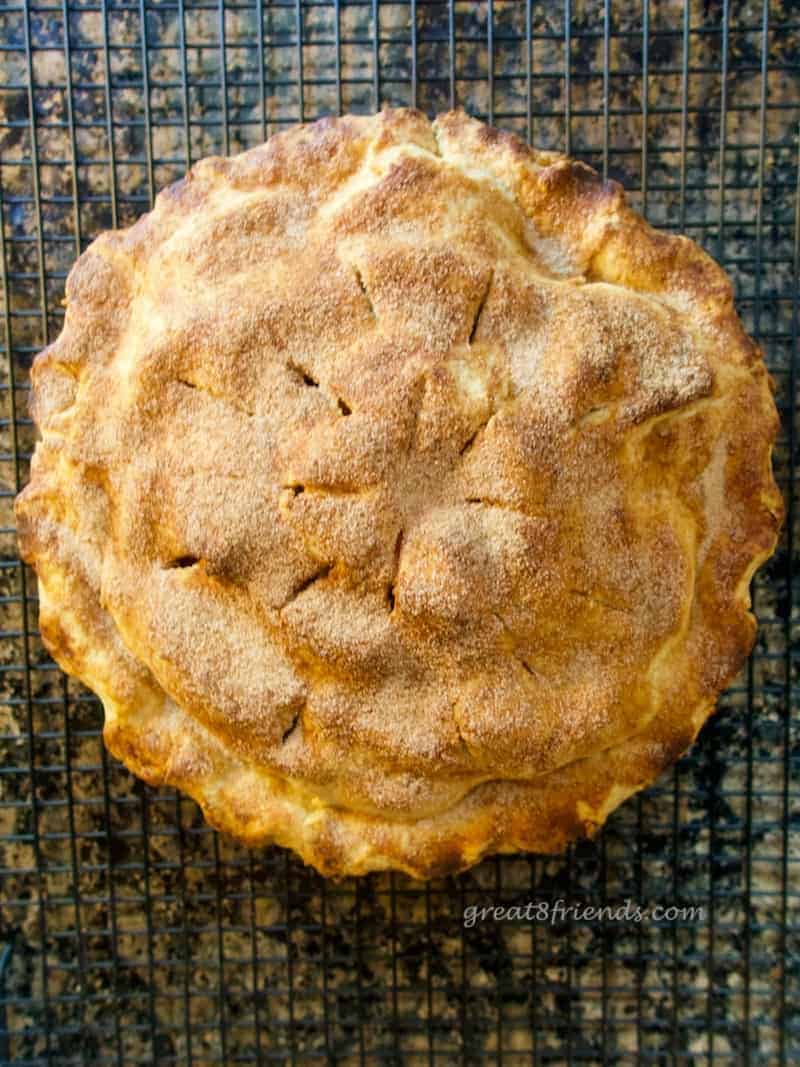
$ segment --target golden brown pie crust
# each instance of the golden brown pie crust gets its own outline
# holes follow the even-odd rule
[[[656,232],[626,205],[622,189],[578,162],[529,149],[519,139],[454,112],[430,122],[416,111],[392,110],[294,128],[233,159],[206,159],[158,197],[155,209],[128,230],[101,235],[70,272],[63,334],[34,362],[32,411],[40,432],[30,483],[16,502],[22,552],[38,573],[42,638],[58,662],[102,697],[108,747],[148,783],[174,785],[197,798],[210,823],[251,843],[276,841],[331,876],[394,867],[422,877],[459,870],[498,850],[560,851],[576,835],[593,833],[622,800],[652,780],[685,751],[753,646],[749,578],[774,549],[782,509],[769,458],[779,422],[760,351],[741,327],[726,274],[690,240]]]

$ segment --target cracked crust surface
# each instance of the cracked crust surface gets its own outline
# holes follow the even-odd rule
[[[769,461],[778,420],[760,351],[742,330],[725,273],[690,240],[655,232],[627,206],[621,189],[578,163],[531,148],[458,112],[429,120],[402,109],[299,126],[236,158],[203,160],[129,230],[102,235],[77,262],[68,279],[65,330],[33,363],[33,413],[41,432],[29,483],[16,504],[22,552],[39,574],[41,634],[56,659],[103,698],[109,748],[148,782],[173,784],[197,798],[211,823],[252,843],[276,840],[328,875],[394,867],[422,877],[458,870],[495,851],[555,851],[601,825],[615,805],[653,779],[686,749],[753,645],[748,580],[774,549],[782,508]]]

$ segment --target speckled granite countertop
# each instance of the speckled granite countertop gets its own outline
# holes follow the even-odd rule
[[[240,3],[186,2],[94,4],[33,4],[0,9],[0,157],[4,324],[0,558],[0,731],[4,748],[0,808],[4,1009],[0,1010],[0,1058],[17,1063],[484,1063],[791,1063],[800,1059],[800,917],[797,688],[798,600],[792,526],[754,586],[761,627],[753,659],[680,767],[615,815],[600,838],[559,859],[510,858],[488,861],[460,878],[420,885],[398,875],[327,884],[279,849],[251,853],[205,828],[192,802],[143,787],[102,750],[98,701],[54,668],[36,634],[35,580],[18,566],[10,501],[25,478],[34,435],[26,414],[28,368],[34,352],[57,334],[65,274],[81,248],[102,228],[135,220],[159,189],[204,155],[244,149],[285,124],[340,110],[373,111],[376,100],[440,111],[454,101],[548,148],[567,149],[622,181],[654,223],[688,233],[725,262],[737,286],[740,313],[765,348],[784,419],[775,468],[788,500],[792,494],[798,314],[797,220],[800,19],[795,4],[737,4],[722,35],[723,4],[569,5],[569,49],[563,7],[523,3],[339,3]],[[558,899],[568,908],[624,903],[701,908],[681,919],[597,920],[556,910]],[[463,920],[464,908],[530,905],[534,918]]]

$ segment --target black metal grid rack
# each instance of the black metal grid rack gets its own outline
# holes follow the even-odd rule
[[[0,667],[2,930],[0,934],[0,1059],[16,1064],[503,1063],[787,1064],[800,1061],[800,919],[797,684],[798,591],[794,552],[800,190],[798,172],[800,7],[789,0],[638,0],[622,2],[292,2],[288,0],[118,0],[14,2],[0,6],[0,269],[2,273]],[[251,853],[206,829],[191,801],[143,787],[103,751],[99,702],[52,664],[38,639],[35,578],[19,563],[10,501],[25,480],[33,439],[26,408],[30,359],[59,330],[64,277],[77,254],[104,227],[128,224],[150,206],[154,193],[204,155],[239,151],[288,124],[336,111],[372,111],[383,101],[437,111],[456,103],[545,147],[567,150],[621,181],[653,224],[690,234],[722,261],[735,280],[740,314],[766,350],[784,423],[774,462],[790,510],[779,552],[755,579],[754,600],[762,624],[753,657],[686,760],[614,816],[600,838],[559,858],[508,857],[489,861],[461,877],[422,885],[392,874],[328,885],[280,849]],[[633,903],[703,908],[702,916],[632,922],[561,920],[462,923],[464,906],[556,901],[574,904]]]

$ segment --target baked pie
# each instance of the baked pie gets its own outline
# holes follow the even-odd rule
[[[104,703],[109,749],[149,783],[174,785],[197,799],[211,824],[251,844],[277,841],[329,876],[396,868],[422,878],[457,871],[494,852],[562,850],[572,838],[594,832],[624,799],[651,781],[686,750],[753,645],[750,576],[774,550],[782,507],[770,467],[778,419],[761,353],[735,315],[730,282],[691,240],[654,231],[627,206],[622,190],[579,162],[544,152],[455,111],[432,122],[414,110],[386,110],[375,116],[328,119],[288,130],[234,159],[206,158],[157,198],[155,209],[127,230],[102,234],[80,258],[68,278],[64,332],[34,362],[32,412],[40,431],[30,483],[16,501],[21,551],[38,573],[41,635],[58,663],[93,689]]]

